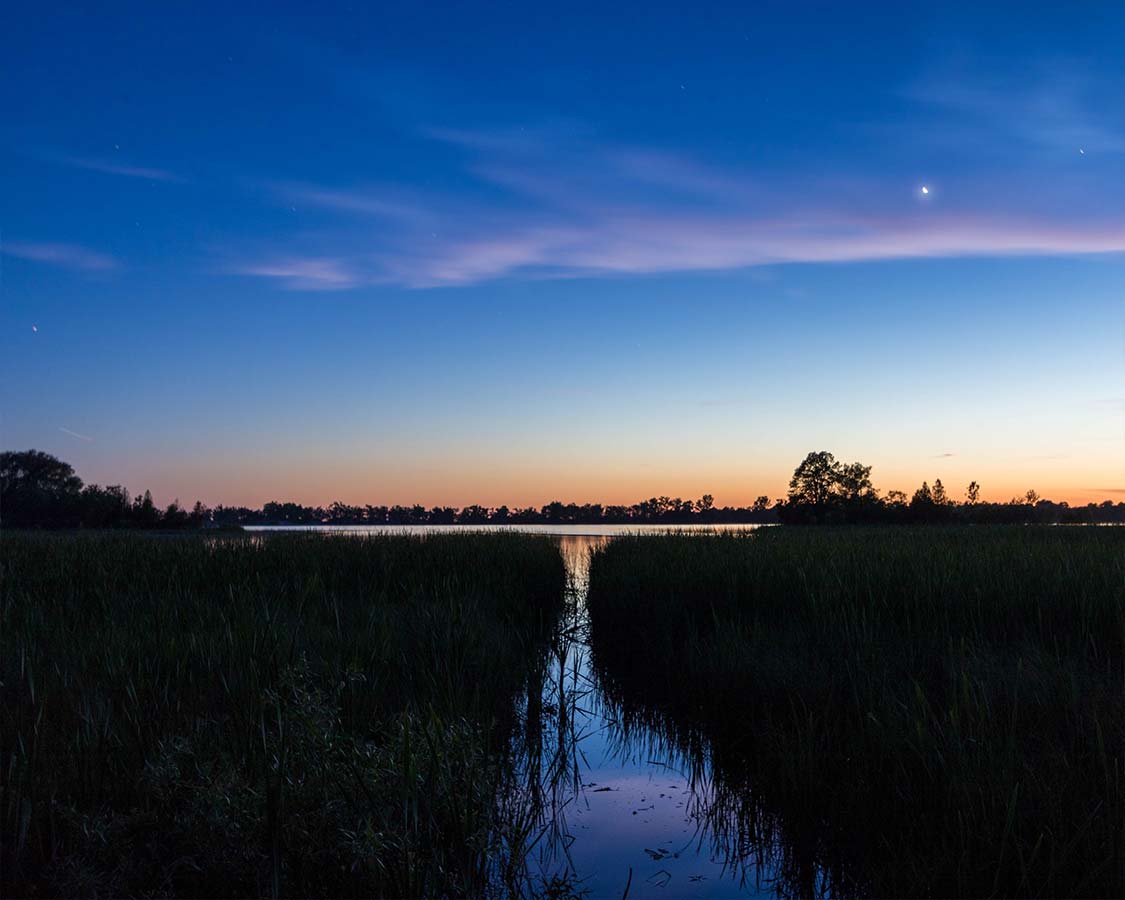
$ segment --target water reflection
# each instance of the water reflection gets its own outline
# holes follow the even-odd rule
[[[697,897],[825,895],[825,881],[779,838],[780,828],[760,809],[748,784],[715,783],[710,746],[701,736],[662,720],[658,713],[630,704],[622,694],[603,685],[592,660],[585,606],[589,552],[610,536],[560,536],[559,541],[572,576],[572,602],[552,652],[538,697],[529,697],[525,784],[542,815],[542,835],[528,860],[531,877],[543,887],[565,886],[594,897]]]
[[[312,532],[363,535],[441,534],[475,532],[512,532],[564,537],[589,538],[608,538],[616,535],[679,532],[713,533],[717,531],[745,531],[774,526],[745,523],[715,524],[686,523],[673,525],[661,524],[541,524],[415,525],[280,525],[244,526],[243,530],[249,532]],[[576,546],[588,546],[579,542]]]

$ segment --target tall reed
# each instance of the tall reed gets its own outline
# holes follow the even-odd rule
[[[836,893],[888,895],[1118,895],[1125,892],[1125,530],[1105,528],[970,527],[943,529],[778,529],[750,534],[621,538],[592,557],[589,602],[595,663],[624,717],[651,724],[716,766],[725,827],[743,831],[755,846],[783,841],[791,891],[807,894],[816,883]]]
[[[0,543],[0,694],[0,810],[3,894],[322,895],[414,896],[499,890],[495,857],[513,845],[497,793],[504,779],[522,690],[544,663],[545,646],[563,600],[565,569],[557,547],[540,536],[487,534],[416,537],[271,536],[265,539],[96,535],[8,535]]]

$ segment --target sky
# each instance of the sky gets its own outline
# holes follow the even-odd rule
[[[450,4],[252,5],[199,3],[14,6],[0,35],[0,446],[43,449],[72,463],[86,481],[152,490],[156,500],[258,505],[265,501],[538,505],[551,501],[630,503],[652,495],[715,496],[718,506],[783,495],[794,466],[812,449],[871,464],[877,488],[907,490],[939,477],[955,498],[975,479],[988,500],[1026,492],[1076,503],[1125,498],[1125,11],[1119,2],[1071,4]]]

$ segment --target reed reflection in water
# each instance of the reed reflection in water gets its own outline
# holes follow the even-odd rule
[[[827,895],[827,882],[814,863],[785,843],[777,822],[762,808],[747,780],[715,780],[713,752],[707,742],[692,730],[632,701],[614,684],[606,684],[593,661],[585,603],[589,552],[612,536],[558,536],[571,578],[570,601],[548,658],[541,684],[528,687],[522,801],[541,818],[527,861],[530,882],[546,892],[603,897],[689,896],[695,897]]]

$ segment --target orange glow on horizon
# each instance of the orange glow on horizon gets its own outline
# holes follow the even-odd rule
[[[175,498],[188,505],[199,499],[210,505],[261,507],[267,501],[295,502],[310,506],[326,506],[336,500],[352,505],[482,506],[539,507],[553,501],[627,506],[658,495],[694,500],[711,493],[717,506],[748,507],[761,494],[773,501],[786,496],[792,467],[748,466],[736,470],[716,465],[691,469],[666,464],[628,467],[562,467],[547,464],[443,467],[397,466],[375,471],[361,465],[328,467],[264,461],[249,468],[225,468],[217,473],[202,465],[170,466],[139,472],[127,479],[86,476],[86,480],[107,483],[122,481],[135,493],[150,487],[157,502],[163,505]],[[873,466],[872,479],[880,494],[901,489],[909,498],[924,480],[931,485],[940,477],[949,497],[961,503],[970,480],[980,483],[982,501],[1005,502],[1034,488],[1040,498],[1080,506],[1093,502],[1125,500],[1125,491],[1113,466],[1062,472],[1007,466],[1003,472],[990,472],[969,463],[935,459],[933,465],[892,468],[883,474]]]

